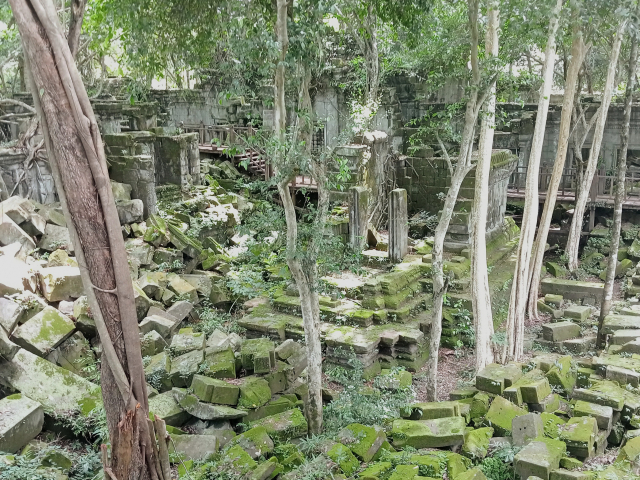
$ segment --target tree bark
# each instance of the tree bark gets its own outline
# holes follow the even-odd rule
[[[507,341],[503,349],[502,358],[503,363],[508,359],[517,361],[523,353],[524,327],[524,321],[529,285],[529,272],[532,246],[536,228],[538,208],[538,177],[547,117],[553,79],[553,73],[556,56],[556,44],[555,40],[559,22],[559,15],[563,0],[558,0],[552,12],[549,24],[548,37],[545,53],[545,59],[542,72],[543,83],[541,88],[536,119],[528,165],[525,194],[525,204],[511,292],[508,312],[506,333]]]
[[[67,38],[68,44],[72,57],[75,59],[77,55],[79,47],[82,26],[87,0],[71,0],[71,12],[69,23],[69,29]]]
[[[471,243],[470,247],[471,257],[471,294],[475,331],[476,355],[476,371],[480,371],[487,365],[493,362],[493,353],[491,341],[493,334],[493,320],[487,268],[486,249],[486,223],[488,207],[489,185],[489,180],[495,123],[496,93],[495,81],[484,106],[480,135],[478,161],[476,167],[474,198],[471,214]],[[488,7],[488,23],[485,42],[485,56],[497,57],[498,53],[499,3],[493,0]]]
[[[103,348],[102,365],[102,392],[111,444],[111,460],[104,470],[119,480],[157,479],[166,480],[157,470],[148,423],[148,405],[132,283],[118,217],[110,186],[102,143],[90,103],[65,38],[55,9],[50,0],[11,0],[10,4],[20,33],[27,63],[31,70],[30,88],[43,130],[49,159],[77,257],[83,282],[96,323]]]
[[[316,286],[318,275],[317,264],[318,242],[313,240],[307,248],[307,252],[299,252],[298,247],[297,221],[294,203],[289,191],[289,184],[292,173],[286,172],[286,115],[285,92],[285,60],[289,42],[287,30],[287,0],[277,0],[277,19],[276,30],[280,53],[279,61],[276,67],[275,84],[274,118],[278,144],[278,153],[275,159],[276,173],[280,178],[278,182],[278,189],[285,213],[287,228],[287,243],[286,256],[288,265],[299,291],[307,352],[307,380],[309,392],[308,400],[305,406],[305,413],[311,434],[320,434],[322,430],[322,356],[320,334],[320,318],[319,297]],[[326,174],[323,163],[312,161],[312,174],[318,186],[318,208],[314,222],[318,236],[318,240],[322,238],[329,202],[329,196],[326,186]],[[302,86],[301,105],[310,108],[310,101],[308,94],[307,74],[305,73]]]
[[[539,224],[536,240],[533,251],[532,264],[530,269],[528,311],[530,318],[538,318],[537,303],[539,295],[539,285],[546,244],[557,197],[559,187],[565,167],[567,150],[570,138],[571,122],[574,101],[576,97],[578,74],[587,50],[585,45],[581,28],[577,24],[574,28],[571,51],[568,68],[567,77],[565,81],[564,97],[559,130],[559,136],[556,156],[542,215]]]
[[[622,19],[614,37],[602,100],[598,119],[596,123],[592,144],[587,165],[581,185],[579,195],[576,199],[576,203],[565,251],[568,258],[568,267],[572,272],[578,268],[578,256],[584,215],[599,156],[608,111],[613,93],[617,63],[627,21]]]
[[[627,166],[627,159],[629,140],[630,121],[632,110],[633,93],[636,85],[636,72],[638,60],[638,40],[637,35],[633,34],[632,39],[625,97],[623,128],[621,136],[621,154],[617,165],[616,188],[614,204],[614,211],[610,249],[607,265],[603,299],[600,312],[597,342],[597,348],[604,348],[603,324],[605,316],[609,313],[612,303],[615,273],[618,261],[618,254],[620,239],[622,219],[622,205],[626,194],[625,187],[625,181]],[[636,17],[639,11],[636,7]]]
[[[430,356],[426,372],[426,395],[428,401],[437,401],[437,380],[439,348],[442,330],[442,322],[443,300],[449,283],[445,279],[443,267],[444,241],[463,180],[472,168],[471,156],[475,127],[481,105],[484,99],[479,100],[480,71],[478,61],[478,16],[479,0],[468,0],[468,15],[470,31],[472,82],[470,97],[466,105],[465,120],[458,159],[445,200],[441,215],[434,236],[434,246],[432,252],[432,269],[433,295],[432,318],[430,336]]]

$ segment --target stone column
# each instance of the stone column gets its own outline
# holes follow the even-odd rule
[[[349,225],[349,240],[350,244],[354,249],[359,251],[363,249],[367,235],[368,217],[368,210],[369,192],[367,188],[362,186],[355,186],[350,188]]]
[[[389,202],[389,244],[388,248],[389,254],[389,259],[391,263],[400,263],[408,251],[408,223],[407,200],[407,193],[405,189],[396,189],[391,192]]]

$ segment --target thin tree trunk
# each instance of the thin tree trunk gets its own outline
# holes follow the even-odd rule
[[[535,233],[538,209],[538,177],[547,117],[553,79],[553,73],[556,56],[556,45],[555,40],[559,22],[559,15],[563,0],[558,0],[550,19],[547,43],[545,51],[545,59],[542,72],[543,83],[540,92],[537,114],[528,166],[525,194],[525,204],[510,299],[507,321],[507,342],[503,348],[502,361],[519,359],[523,352],[525,310],[527,301],[529,274],[532,247]]]
[[[612,303],[615,273],[617,267],[622,218],[622,206],[625,195],[625,182],[629,141],[630,120],[631,116],[633,95],[636,83],[636,71],[638,60],[638,39],[635,33],[632,38],[630,57],[628,68],[627,82],[625,95],[624,118],[621,139],[621,154],[617,165],[616,190],[614,204],[614,215],[612,229],[612,236],[610,244],[610,251],[607,266],[604,293],[599,319],[597,347],[604,348],[603,324],[605,316],[609,313]],[[635,13],[638,14],[638,6]]]
[[[322,357],[320,335],[320,317],[319,298],[317,290],[317,246],[311,245],[305,257],[298,252],[297,221],[295,207],[288,187],[290,176],[285,172],[277,171],[282,177],[278,183],[278,189],[285,213],[287,228],[287,263],[298,288],[300,297],[307,352],[307,369],[309,394],[305,412],[311,434],[320,434],[322,429],[322,395],[321,378]],[[279,61],[276,67],[274,114],[276,133],[279,142],[277,158],[275,160],[277,170],[286,163],[285,155],[286,131],[285,78],[285,60],[289,42],[287,30],[287,0],[277,0],[277,19],[276,30],[280,51]],[[329,200],[324,172],[320,165],[316,165],[312,172],[318,186],[318,211],[315,222],[319,237],[322,237],[322,229],[325,223]],[[302,94],[301,103],[309,107],[308,85],[303,87],[307,92]]]
[[[565,252],[568,258],[568,267],[572,272],[578,268],[578,256],[584,215],[592,182],[594,177],[600,152],[605,125],[614,87],[616,69],[622,41],[627,21],[622,19],[615,35],[612,47],[605,85],[602,96],[602,102],[600,108],[600,115],[596,123],[591,149],[579,195],[577,198]]]
[[[530,318],[538,318],[537,303],[539,295],[539,285],[546,244],[561,180],[563,175],[570,136],[572,111],[577,89],[578,74],[587,49],[584,43],[582,32],[579,26],[575,26],[574,31],[566,81],[565,80],[564,98],[559,129],[559,136],[556,156],[542,215],[539,224],[536,240],[533,251],[532,264],[530,269],[528,311]]]
[[[493,331],[493,320],[488,278],[486,251],[486,226],[488,206],[489,186],[489,180],[495,123],[496,89],[494,82],[484,107],[485,112],[482,118],[479,146],[479,154],[476,169],[474,199],[471,214],[471,240],[470,244],[471,260],[471,291],[472,305],[475,329],[476,353],[476,370],[479,371],[487,365],[493,362],[493,352],[491,342]],[[494,0],[488,7],[488,23],[485,44],[485,56],[498,56],[499,5]]]
[[[482,101],[478,101],[479,94],[480,74],[478,62],[478,6],[479,0],[469,0],[468,13],[470,32],[472,79],[470,97],[467,103],[465,115],[465,121],[458,159],[445,200],[441,215],[434,236],[434,246],[432,252],[432,269],[433,295],[432,318],[430,336],[430,356],[425,377],[427,401],[437,401],[437,380],[439,348],[442,330],[442,318],[443,300],[449,283],[445,279],[443,268],[444,241],[462,182],[472,167],[471,162],[471,155],[475,126]]]
[[[110,186],[102,143],[90,103],[65,38],[52,0],[9,0],[20,33],[26,61],[31,70],[30,88],[43,130],[50,164],[77,256],[83,281],[103,347],[102,366],[102,392],[111,444],[111,462],[104,466],[106,472],[119,480],[167,480],[156,469],[157,463],[147,421],[148,405],[133,292],[119,220]]]
[[[79,47],[82,26],[87,0],[71,0],[71,12],[69,23],[69,28],[67,40],[72,57],[75,59],[77,55]]]

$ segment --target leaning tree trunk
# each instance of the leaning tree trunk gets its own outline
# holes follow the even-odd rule
[[[72,57],[75,59],[77,55],[79,47],[81,31],[87,0],[71,0],[71,14],[69,22],[69,28],[67,40]]]
[[[486,224],[488,208],[489,180],[495,123],[496,89],[494,82],[484,107],[485,112],[482,118],[479,147],[479,154],[476,169],[474,198],[471,214],[471,243],[470,247],[471,257],[471,296],[475,330],[476,352],[476,370],[479,371],[487,365],[493,362],[493,352],[491,342],[491,338],[493,334],[493,320],[487,268],[486,249]],[[492,2],[488,8],[488,23],[485,44],[485,55],[497,57],[498,51],[499,6],[497,2]]]
[[[480,108],[483,102],[478,100],[479,95],[480,75],[478,60],[478,0],[470,0],[468,10],[471,46],[471,61],[473,77],[470,97],[466,106],[465,121],[458,158],[455,169],[451,177],[451,183],[446,196],[440,218],[434,234],[434,244],[432,252],[432,268],[433,296],[432,317],[429,346],[430,344],[430,353],[425,377],[427,401],[437,401],[437,386],[438,360],[442,329],[442,323],[443,301],[448,285],[444,275],[444,242],[449,225],[463,180],[472,168],[471,161],[471,155],[475,126]]]
[[[605,316],[609,313],[612,301],[615,275],[618,259],[618,253],[620,240],[622,217],[622,206],[625,195],[625,182],[629,141],[630,120],[631,116],[633,95],[636,83],[636,71],[638,60],[638,37],[634,34],[632,40],[626,87],[623,126],[621,138],[621,153],[617,167],[616,186],[614,205],[614,215],[612,229],[612,235],[606,273],[606,279],[604,289],[604,294],[599,319],[597,347],[604,348],[603,324]]]
[[[535,233],[539,200],[538,195],[538,176],[549,104],[553,79],[553,73],[556,55],[556,45],[555,40],[558,27],[560,10],[562,6],[562,0],[558,0],[550,19],[547,43],[545,51],[545,59],[542,72],[543,84],[540,92],[537,115],[529,158],[525,194],[525,204],[510,299],[507,321],[507,342],[503,348],[502,361],[519,359],[523,352],[524,328],[524,319],[527,300],[531,250]]]
[[[576,25],[573,36],[572,45],[564,91],[564,96],[559,131],[559,136],[556,156],[552,173],[534,247],[529,282],[528,311],[530,318],[538,318],[537,303],[539,295],[539,285],[546,244],[560,183],[563,175],[570,136],[571,118],[577,87],[578,74],[585,57],[586,50],[581,29]]]
[[[319,298],[317,290],[317,241],[308,247],[306,254],[298,251],[297,221],[294,203],[288,187],[291,175],[284,171],[286,167],[285,151],[286,135],[285,72],[285,60],[289,42],[287,28],[287,0],[277,0],[277,19],[276,30],[280,53],[275,76],[275,92],[274,114],[276,134],[278,141],[278,152],[274,161],[277,175],[281,177],[278,183],[278,189],[284,209],[287,228],[287,241],[286,255],[289,268],[298,288],[300,298],[307,353],[307,380],[309,392],[308,400],[305,406],[305,413],[311,434],[320,434],[322,430],[322,356],[320,334],[320,317]],[[329,202],[324,169],[316,164],[312,172],[318,186],[318,211],[315,221],[316,230],[321,239]],[[302,104],[308,108],[310,104],[307,84],[303,89]],[[303,82],[307,82],[309,76],[305,75]]]
[[[578,255],[582,229],[582,225],[587,202],[596,169],[609,107],[613,93],[617,63],[627,20],[622,20],[619,25],[613,42],[605,85],[603,92],[599,115],[595,128],[592,146],[578,197],[577,198],[565,252],[568,258],[568,267],[572,272],[578,268]]]
[[[111,460],[104,465],[106,473],[119,480],[168,479],[155,452],[157,448],[148,415],[148,404],[133,289],[119,221],[110,185],[102,142],[91,106],[62,30],[56,11],[50,0],[9,0],[21,36],[25,57],[32,74],[30,86],[45,138],[48,156],[79,264],[82,278],[103,347],[101,380],[103,398],[111,444]]]

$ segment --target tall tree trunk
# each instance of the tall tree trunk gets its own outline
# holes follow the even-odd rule
[[[604,289],[604,294],[599,319],[597,347],[604,348],[603,324],[605,316],[609,313],[612,303],[615,273],[618,261],[618,253],[620,240],[622,217],[622,205],[626,194],[625,189],[625,182],[629,141],[630,120],[631,116],[633,95],[636,84],[636,72],[638,60],[638,38],[636,34],[632,34],[632,39],[625,97],[623,128],[621,136],[621,154],[618,160],[616,182],[616,188],[614,204],[614,215],[612,229],[612,235],[606,273],[606,279]],[[636,7],[636,17],[639,11]]]
[[[568,68],[567,77],[565,81],[564,97],[559,130],[559,136],[555,161],[542,215],[540,220],[535,244],[533,250],[532,265],[530,269],[528,311],[530,318],[538,318],[537,303],[539,295],[539,286],[545,249],[559,187],[563,175],[570,136],[572,111],[577,89],[578,73],[585,56],[587,49],[584,43],[582,31],[577,24],[574,28],[571,51]]]
[[[568,258],[568,266],[571,271],[578,269],[578,256],[584,215],[600,152],[605,125],[614,87],[616,70],[623,36],[627,20],[622,20],[619,25],[613,41],[605,85],[603,92],[599,115],[595,128],[592,144],[584,176],[582,181],[579,195],[576,199],[576,203],[565,251]]]
[[[43,130],[49,159],[80,267],[80,271],[103,347],[101,384],[111,444],[111,461],[104,467],[106,472],[119,480],[159,479],[166,480],[154,454],[155,440],[148,423],[148,403],[132,284],[119,221],[109,181],[102,142],[90,103],[65,38],[52,0],[11,0],[10,4],[21,36],[26,62],[31,70],[30,87]]]
[[[288,265],[299,291],[307,352],[307,369],[309,394],[305,412],[311,434],[319,434],[322,430],[322,356],[320,336],[320,317],[319,298],[317,290],[317,242],[308,247],[306,254],[298,251],[297,221],[294,203],[288,188],[291,174],[283,171],[286,163],[286,115],[285,92],[285,60],[289,42],[287,28],[287,0],[277,0],[277,19],[276,30],[280,53],[275,76],[275,90],[274,115],[276,134],[279,143],[277,156],[275,160],[276,174],[281,177],[278,183],[278,189],[285,213],[287,228],[287,246],[286,253]],[[323,236],[322,230],[325,223],[329,200],[329,196],[326,187],[326,175],[322,165],[315,163],[312,172],[318,186],[318,212],[314,221],[319,237]],[[302,99],[301,104],[309,108],[307,77],[305,73]]]
[[[430,337],[430,355],[425,378],[427,400],[432,401],[437,401],[437,380],[439,348],[442,330],[442,322],[443,300],[447,290],[448,282],[445,278],[443,268],[444,241],[463,180],[472,168],[471,157],[475,126],[477,121],[479,110],[484,100],[479,100],[480,72],[478,62],[478,6],[479,0],[468,0],[468,15],[470,31],[472,82],[470,97],[466,105],[465,120],[458,159],[451,180],[439,221],[435,231],[432,258],[433,301]]]
[[[528,165],[525,194],[525,204],[510,299],[507,321],[507,342],[503,350],[502,361],[519,359],[523,352],[524,326],[525,309],[527,300],[531,251],[536,228],[538,208],[538,177],[547,117],[553,79],[553,73],[556,55],[556,45],[555,40],[558,27],[560,10],[562,6],[562,0],[558,0],[550,19],[547,44],[545,51],[545,59],[542,72],[543,83],[541,88],[536,119]]]
[[[479,371],[488,364],[493,363],[493,352],[491,342],[491,338],[493,334],[493,320],[488,278],[486,251],[486,226],[488,206],[489,186],[489,180],[495,123],[496,89],[494,82],[484,106],[485,113],[482,117],[480,136],[478,161],[476,167],[474,198],[471,214],[471,240],[470,244],[471,260],[471,295],[475,329],[476,351],[476,370]],[[499,16],[499,4],[493,0],[488,7],[488,23],[485,42],[485,57],[493,56],[497,57],[499,49],[498,40]]]
[[[72,57],[75,59],[77,55],[79,47],[82,26],[87,0],[71,0],[71,8],[67,41]]]

